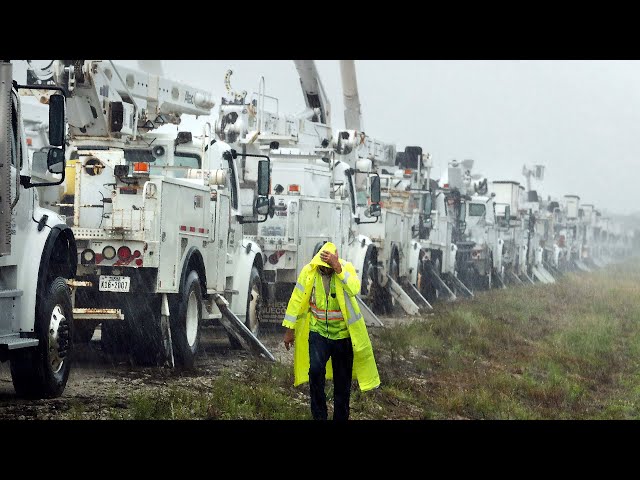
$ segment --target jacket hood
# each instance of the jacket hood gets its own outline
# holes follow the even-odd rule
[[[321,248],[311,261],[310,264],[316,266],[323,266],[331,268],[327,263],[321,260],[321,254],[323,251],[327,251],[330,253],[335,254],[338,248],[331,242],[326,242]]]

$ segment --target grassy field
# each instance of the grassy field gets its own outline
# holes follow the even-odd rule
[[[640,417],[640,263],[636,262],[587,274],[569,274],[553,285],[532,285],[480,293],[473,300],[437,305],[435,313],[416,321],[388,328],[369,329],[383,385],[378,389],[364,394],[353,388],[351,419],[635,419]],[[119,413],[117,418],[152,419],[310,419],[306,386],[293,388],[292,366],[255,360],[241,370],[228,370],[213,378],[210,385],[197,390],[171,389],[132,396],[124,413]],[[331,382],[328,382],[328,397],[332,398]]]

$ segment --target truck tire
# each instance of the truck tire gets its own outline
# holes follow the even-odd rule
[[[251,272],[249,281],[245,325],[256,337],[260,337],[261,312],[263,300],[263,285],[259,271],[256,266],[253,266]],[[228,336],[232,349],[242,349],[242,345],[229,333]]]
[[[47,292],[37,296],[36,302],[34,331],[39,342],[37,347],[20,349],[10,353],[10,367],[13,384],[16,392],[20,397],[35,398],[57,398],[63,393],[69,376],[73,349],[73,316],[70,293],[64,278],[58,277],[49,283]]]
[[[440,276],[441,274],[441,263],[440,256],[436,254],[432,254],[432,259],[429,261],[425,260],[421,261],[421,282],[420,289],[421,293],[429,303],[434,303],[439,299],[440,293],[437,285],[426,263],[426,262],[430,262],[433,270],[435,272]]]
[[[391,315],[399,311],[399,307],[398,303],[393,295],[392,296],[390,282],[388,282],[386,292],[385,313]],[[394,250],[390,264],[389,274],[393,280],[397,283],[399,283],[399,255],[396,249]]]
[[[176,302],[172,302],[171,318],[171,336],[175,362],[177,366],[190,369],[194,366],[196,356],[198,352],[202,319],[202,291],[199,277],[196,271],[192,270],[186,277],[185,282]]]

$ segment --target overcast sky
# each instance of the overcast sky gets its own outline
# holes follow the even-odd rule
[[[407,145],[419,145],[432,154],[437,178],[444,171],[450,159],[475,159],[474,170],[487,176],[489,180],[515,180],[525,184],[521,166],[539,163],[546,166],[544,182],[533,187],[546,196],[580,195],[582,203],[592,203],[598,208],[624,214],[640,210],[640,190],[636,184],[640,163],[640,61],[497,61],[365,60],[356,63],[364,132],[385,142],[395,142],[399,151]],[[304,109],[304,101],[294,63],[290,60],[200,60],[168,60],[162,62],[166,75],[211,91],[218,100],[224,93],[224,74],[229,67],[234,71],[231,81],[233,90],[257,90],[259,75],[265,75],[267,93],[279,98],[280,112],[295,114]],[[333,129],[344,127],[339,61],[321,60],[316,63],[332,107]],[[130,66],[136,66],[136,61],[115,61]]]

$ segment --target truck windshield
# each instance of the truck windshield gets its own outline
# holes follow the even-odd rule
[[[485,205],[480,203],[469,203],[469,215],[470,217],[483,216],[485,213]]]

